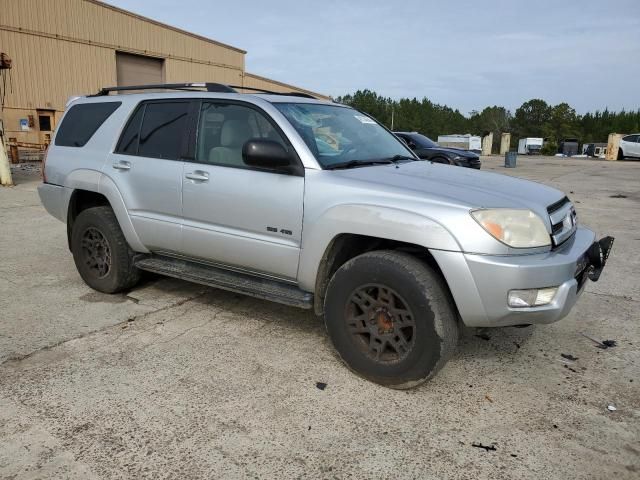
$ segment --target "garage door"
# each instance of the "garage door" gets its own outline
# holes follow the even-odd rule
[[[116,52],[117,86],[141,85],[150,84],[159,84],[163,83],[163,64],[164,60],[155,58]]]

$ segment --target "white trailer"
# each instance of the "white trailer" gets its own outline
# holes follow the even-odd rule
[[[438,143],[441,147],[458,148],[471,151],[478,153],[481,153],[482,149],[482,140],[480,136],[476,136],[469,134],[453,134],[449,135],[442,135],[438,136]]]
[[[518,154],[539,154],[544,142],[543,138],[529,137],[525,138],[519,139],[518,148]]]

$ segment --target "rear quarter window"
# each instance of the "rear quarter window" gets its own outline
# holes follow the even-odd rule
[[[80,104],[72,106],[64,117],[55,138],[55,146],[78,147],[83,147],[91,138],[98,129],[106,120],[121,104],[121,102],[100,102],[98,103],[92,103]]]

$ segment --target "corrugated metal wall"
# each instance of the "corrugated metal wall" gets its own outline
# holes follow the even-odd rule
[[[21,141],[42,142],[41,136],[35,128],[23,132],[19,127],[19,120],[36,114],[35,109],[53,109],[61,113],[68,98],[73,95],[84,95],[97,92],[102,86],[117,85],[116,56],[117,51],[164,59],[164,78],[166,82],[202,82],[207,81],[249,86],[282,92],[297,91],[315,94],[299,88],[252,74],[245,74],[245,51],[174,28],[94,0],[0,0],[0,50],[8,54],[12,60],[12,91],[6,91],[4,112],[0,113],[4,119],[6,132]]]
[[[330,97],[321,95],[317,93],[297,87],[284,83],[273,80],[253,74],[245,72],[243,86],[268,90],[285,93],[293,92],[297,92],[310,94],[318,98],[329,99]]]
[[[7,95],[6,106],[21,108],[47,107],[62,110],[69,95],[95,92],[100,86],[116,85],[115,52],[122,51],[165,59],[165,77],[167,82],[204,80],[240,82],[244,68],[244,51],[180,31],[91,0],[0,0],[0,46],[13,60],[12,74],[14,81],[13,93]]]

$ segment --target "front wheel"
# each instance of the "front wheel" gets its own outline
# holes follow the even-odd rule
[[[401,389],[413,387],[431,378],[446,362],[455,350],[458,337],[458,328],[455,311],[446,286],[440,276],[424,263],[409,254],[393,251],[375,251],[360,255],[344,264],[335,274],[329,284],[325,301],[325,324],[333,344],[340,356],[350,369],[364,378],[389,387]]]
[[[617,159],[619,160],[623,160],[625,158],[624,153],[621,147],[620,149],[619,147],[618,152]]]

